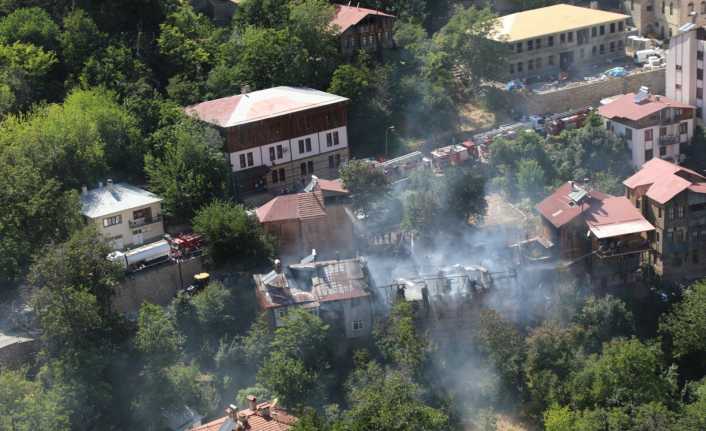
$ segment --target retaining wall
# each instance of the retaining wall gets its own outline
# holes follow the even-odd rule
[[[636,73],[620,78],[610,78],[605,80],[588,83],[581,85],[538,93],[525,91],[519,92],[504,92],[507,104],[523,114],[527,115],[562,112],[587,106],[598,106],[602,98],[638,91],[641,86],[648,86],[651,93],[665,95],[665,68]]]

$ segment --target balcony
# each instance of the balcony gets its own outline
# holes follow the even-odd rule
[[[660,147],[661,146],[665,146],[669,145],[678,144],[680,140],[679,136],[673,135],[667,135],[665,136],[660,136],[658,142]]]
[[[649,241],[642,239],[636,239],[632,240],[606,241],[600,244],[596,254],[599,258],[604,259],[642,253],[649,250]]]
[[[162,214],[152,217],[148,217],[142,218],[135,220],[129,220],[129,224],[130,228],[137,228],[148,225],[152,224],[161,223],[162,221]]]

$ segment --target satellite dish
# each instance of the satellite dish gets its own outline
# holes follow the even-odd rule
[[[217,431],[233,431],[235,427],[235,422],[233,418],[228,416],[226,420]]]

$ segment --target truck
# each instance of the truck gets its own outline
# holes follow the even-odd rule
[[[160,240],[132,249],[124,251],[114,251],[107,255],[107,259],[120,265],[128,272],[134,272],[171,260],[186,259],[197,255],[201,252],[203,245],[203,241],[202,236],[194,233],[187,233],[173,237],[166,234],[164,239]]]

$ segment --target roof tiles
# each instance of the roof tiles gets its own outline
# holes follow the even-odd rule
[[[336,9],[335,16],[331,23],[333,25],[337,26],[341,34],[351,27],[357,24],[369,15],[375,15],[393,18],[395,16],[377,10],[357,7],[342,5],[335,5]]]
[[[286,195],[276,197],[256,209],[256,213],[258,220],[262,223],[290,220],[307,220],[319,218],[327,216],[321,191],[309,192]]]
[[[661,204],[664,204],[683,191],[689,189],[697,193],[706,193],[706,177],[694,171],[664,160],[657,158],[653,158],[644,164],[639,171],[624,181],[623,184],[630,189],[635,189],[639,187],[647,187],[646,195],[651,199]]]
[[[659,112],[666,108],[680,108],[684,109],[693,107],[668,98],[663,96],[653,95],[649,95],[648,99],[640,103],[635,103],[635,93],[629,93],[618,97],[611,102],[598,108],[599,115],[609,119],[624,119],[637,121]]]

